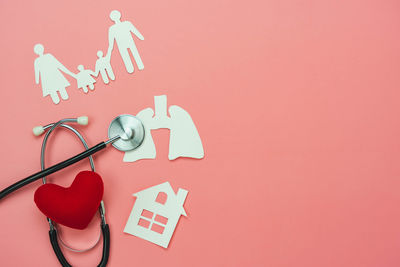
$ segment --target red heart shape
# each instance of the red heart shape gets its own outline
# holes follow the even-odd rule
[[[103,196],[104,188],[103,182],[99,174],[92,171],[83,171],[78,173],[70,187],[66,188],[55,184],[44,184],[37,189],[34,196],[34,200],[37,206],[42,213],[52,220],[60,224],[77,229],[83,229],[87,227],[98,209]]]

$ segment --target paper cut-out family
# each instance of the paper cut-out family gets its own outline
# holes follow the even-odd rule
[[[96,77],[100,74],[104,83],[108,84],[110,79],[114,80],[115,76],[110,63],[112,51],[114,47],[115,42],[126,68],[128,73],[134,73],[134,68],[128,50],[130,50],[137,65],[139,70],[143,70],[144,66],[141,58],[135,44],[132,34],[141,40],[145,40],[142,34],[135,28],[131,22],[127,21],[121,21],[121,13],[114,9],[110,14],[110,19],[115,23],[109,29],[108,39],[109,43],[107,55],[103,57],[103,52],[98,50],[97,54],[98,58],[96,62],[94,72],[89,69],[85,69],[83,65],[78,66],[79,73],[77,74],[70,71],[50,53],[44,53],[44,47],[41,43],[34,46],[34,52],[39,56],[34,60],[35,80],[37,84],[41,83],[43,93],[43,97],[50,95],[54,103],[57,104],[60,102],[58,92],[63,100],[68,100],[68,95],[66,89],[70,84],[63,74],[67,74],[76,79],[78,87],[82,89],[84,93],[88,93],[88,88],[94,91],[94,84],[96,81],[92,76]]]
[[[143,123],[145,130],[145,137],[143,143],[136,149],[125,153],[123,160],[125,162],[133,162],[142,159],[152,159],[156,158],[156,148],[151,134],[151,130],[163,128],[167,128],[170,129],[169,153],[168,158],[173,160],[179,157],[187,157],[200,159],[204,157],[204,152],[203,145],[195,125],[189,113],[179,106],[173,105],[168,108],[170,116],[169,118],[167,114],[167,95],[154,96],[155,107],[155,111],[151,108],[144,109],[136,115]]]
[[[133,194],[137,198],[124,230],[125,233],[128,233],[146,240],[163,247],[167,248],[175,229],[181,215],[187,216],[183,206],[188,193],[188,191],[180,188],[176,195],[168,181],[167,182],[154,186]]]

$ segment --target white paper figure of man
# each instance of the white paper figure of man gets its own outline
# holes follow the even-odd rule
[[[114,44],[114,40],[116,42],[121,56],[125,65],[126,69],[128,73],[133,73],[134,67],[129,54],[128,49],[130,50],[137,65],[139,70],[144,69],[144,66],[132,36],[132,33],[141,40],[144,40],[144,38],[140,32],[135,28],[131,22],[127,21],[120,21],[121,14],[118,10],[113,10],[110,14],[110,19],[116,23],[109,28],[109,46],[107,54],[108,59],[110,59]]]
[[[95,74],[93,74],[97,77],[100,72],[100,74],[104,83],[107,84],[109,83],[109,77],[111,80],[115,80],[115,76],[113,70],[109,61],[106,57],[103,57],[103,53],[102,51],[98,51],[97,54],[98,58],[95,65]]]
[[[39,57],[36,58],[34,62],[35,78],[36,85],[37,84],[41,83],[43,93],[43,97],[50,95],[55,105],[61,102],[58,95],[58,91],[63,100],[68,100],[68,95],[66,89],[70,84],[67,79],[63,76],[62,72],[63,72],[75,78],[78,76],[70,71],[52,55],[48,53],[44,55],[44,48],[42,44],[36,44],[34,47],[34,51]]]

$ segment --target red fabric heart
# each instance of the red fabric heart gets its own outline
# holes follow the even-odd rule
[[[83,229],[87,227],[98,209],[103,196],[104,188],[103,182],[100,175],[92,171],[83,171],[78,173],[70,187],[65,188],[55,184],[44,184],[37,189],[34,196],[34,200],[40,211],[49,218],[58,223],[76,229]]]

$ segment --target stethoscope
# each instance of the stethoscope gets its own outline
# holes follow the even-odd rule
[[[76,118],[69,118],[60,120],[60,121],[43,126],[38,126],[33,128],[34,135],[39,136],[46,132],[43,141],[41,151],[41,171],[31,175],[26,178],[21,180],[6,188],[0,192],[0,200],[9,194],[30,183],[42,178],[42,182],[46,184],[46,176],[58,171],[83,159],[89,156],[90,165],[93,172],[95,168],[92,156],[95,153],[107,147],[108,144],[111,144],[117,149],[121,151],[130,151],[135,149],[141,145],[144,139],[145,133],[144,127],[142,123],[139,119],[131,115],[126,114],[118,116],[111,121],[108,131],[108,135],[109,139],[89,148],[83,136],[73,127],[68,123],[77,123],[81,125],[88,125],[88,118],[84,116]],[[45,168],[44,158],[48,139],[51,133],[58,127],[62,127],[71,131],[80,139],[85,149],[85,151],[48,168]],[[109,255],[110,243],[110,231],[105,219],[105,210],[103,200],[99,207],[99,212],[101,220],[100,224],[103,237],[103,248],[102,259],[98,266],[103,267],[107,265]],[[56,227],[54,223],[51,219],[47,218],[50,227],[49,234],[51,245],[59,261],[63,267],[71,267],[63,254],[58,243],[58,236]]]

